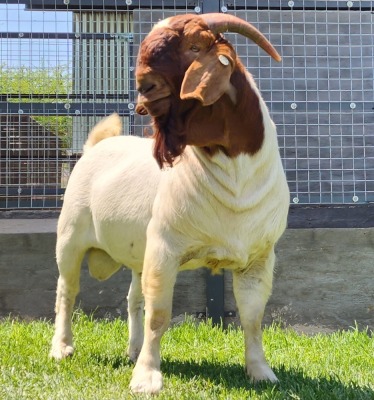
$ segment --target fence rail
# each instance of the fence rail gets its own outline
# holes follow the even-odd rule
[[[274,63],[256,47],[238,35],[227,34],[258,84],[278,127],[279,144],[291,191],[291,202],[298,206],[321,205],[366,205],[374,201],[374,1],[289,1],[269,0],[247,1],[242,0],[224,1],[217,0],[189,1],[132,0],[123,2],[94,0],[1,0],[0,5],[0,184],[0,209],[59,209],[67,179],[80,154],[89,130],[98,119],[115,111],[122,115],[126,134],[143,135],[149,121],[135,115],[134,65],[139,43],[156,21],[181,12],[229,12],[256,24],[279,50],[284,61],[280,64]]]

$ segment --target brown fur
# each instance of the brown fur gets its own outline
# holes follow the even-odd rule
[[[160,167],[167,165],[172,166],[175,159],[182,154],[186,145],[200,146],[210,155],[222,151],[231,158],[243,153],[254,154],[261,148],[264,136],[263,120],[258,97],[247,81],[245,69],[232,47],[220,34],[216,35],[209,31],[204,22],[195,16],[182,16],[173,19],[172,30],[168,28],[154,29],[143,42],[138,56],[137,75],[139,89],[150,86],[150,75],[157,86],[168,86],[170,94],[166,98],[151,100],[157,91],[150,90],[144,94],[145,101],[138,104],[137,110],[142,114],[148,112],[153,118],[154,155]],[[228,94],[224,94],[211,105],[205,106],[198,99],[181,100],[181,86],[187,70],[194,61],[200,57],[188,51],[192,45],[200,46],[200,54],[216,57],[220,54],[231,54],[233,59],[232,72],[229,82],[234,89],[236,96],[235,105]],[[214,73],[214,66],[208,73]],[[212,90],[219,90],[215,86]]]

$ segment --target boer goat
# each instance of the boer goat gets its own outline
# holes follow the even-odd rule
[[[247,22],[229,15],[208,14],[175,16],[159,22],[141,44],[137,63],[136,76],[138,95],[137,113],[151,115],[154,131],[153,138],[120,136],[121,126],[118,115],[112,115],[93,128],[85,147],[85,152],[71,174],[58,224],[57,261],[60,273],[57,290],[55,331],[51,353],[57,360],[73,354],[71,323],[71,314],[79,287],[80,268],[83,257],[87,252],[90,274],[97,279],[107,279],[123,265],[132,269],[132,281],[128,295],[129,339],[128,355],[136,363],[130,386],[133,392],[158,393],[162,387],[162,376],[160,370],[160,340],[170,321],[173,291],[178,271],[206,266],[216,273],[225,268],[232,271],[234,291],[245,337],[246,372],[253,381],[278,379],[265,361],[262,343],[261,322],[265,306],[271,291],[274,261],[274,246],[285,229],[289,204],[289,193],[279,153],[275,126],[252,78],[238,58],[232,46],[221,33],[226,31],[235,32],[252,39],[278,62],[281,57],[260,32]],[[145,300],[145,327],[143,336],[143,295]]]

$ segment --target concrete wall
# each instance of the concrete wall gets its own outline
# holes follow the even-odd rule
[[[273,294],[268,304],[264,321],[268,323],[280,320],[303,331],[326,330],[354,326],[356,320],[360,327],[368,326],[374,330],[374,228],[366,229],[288,229],[277,247],[277,264]],[[0,219],[0,316],[17,315],[23,318],[53,318],[54,314],[55,289],[58,273],[54,257],[56,219],[24,220],[15,219],[11,220]],[[106,282],[98,282],[90,278],[85,264],[82,269],[81,290],[78,301],[86,312],[96,311],[96,315],[100,317],[126,316],[126,297],[131,277],[130,271],[122,270]],[[194,271],[187,271],[179,274],[174,297],[174,316],[190,313],[204,312],[206,307],[205,292],[205,271],[201,269]],[[231,273],[225,272],[225,311],[235,311],[235,302],[231,290],[232,286]]]

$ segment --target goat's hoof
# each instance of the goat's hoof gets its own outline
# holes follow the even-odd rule
[[[273,383],[279,382],[276,376],[270,367],[265,363],[252,363],[252,364],[246,366],[246,371],[250,379],[253,383],[264,381],[269,381]]]
[[[132,378],[130,384],[130,390],[134,393],[157,394],[161,391],[163,385],[163,381],[161,373],[159,370],[151,369],[149,370],[143,367],[137,368],[135,367]]]
[[[57,360],[61,360],[68,357],[72,356],[74,352],[74,348],[72,346],[63,344],[59,344],[61,345],[53,345],[49,356]]]

